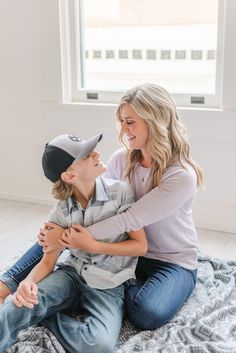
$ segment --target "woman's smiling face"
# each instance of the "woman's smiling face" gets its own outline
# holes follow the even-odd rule
[[[129,145],[130,149],[141,150],[145,150],[148,139],[149,134],[147,125],[144,120],[143,118],[142,118],[135,112],[130,104],[126,103],[127,104],[123,104],[120,108],[120,117],[121,131],[122,135],[126,137]]]

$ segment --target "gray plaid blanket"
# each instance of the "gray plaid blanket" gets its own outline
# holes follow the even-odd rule
[[[219,353],[236,353],[236,261],[224,261],[208,257],[204,255],[199,255],[199,261],[198,278],[196,287],[190,298],[173,318],[173,319],[161,328],[153,331],[140,331],[125,319],[120,335],[114,353],[129,353],[133,352],[148,353]],[[26,331],[22,331],[18,340],[6,353],[33,353],[37,352],[46,353],[66,353],[61,345],[51,332],[45,328],[33,327]]]

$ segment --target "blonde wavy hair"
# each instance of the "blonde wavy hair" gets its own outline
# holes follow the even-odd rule
[[[60,178],[59,180],[54,183],[53,183],[51,192],[55,199],[60,200],[65,200],[69,197],[73,195],[74,190],[73,185],[69,184],[68,184],[65,182]]]
[[[125,95],[121,99],[117,108],[116,115],[119,122],[121,119],[120,112],[122,105],[129,104],[132,108],[145,122],[148,128],[149,134],[147,145],[147,149],[154,162],[153,172],[150,189],[160,185],[162,176],[166,168],[171,165],[176,157],[184,168],[184,161],[190,164],[196,172],[198,186],[203,184],[203,175],[202,170],[198,164],[194,162],[190,156],[189,147],[186,134],[186,129],[179,120],[175,103],[168,92],[163,88],[155,84],[145,83],[127,91]],[[132,172],[137,161],[141,161],[142,156],[140,150],[129,150],[124,140],[124,133],[121,128],[119,136],[119,140],[127,147],[127,157],[126,176],[131,179]]]

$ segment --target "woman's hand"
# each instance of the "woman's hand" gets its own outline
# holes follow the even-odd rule
[[[38,288],[36,284],[30,280],[26,279],[20,283],[14,295],[12,300],[14,304],[18,307],[20,307],[24,306],[31,309],[36,305],[38,304]]]
[[[79,225],[72,225],[72,227],[71,228],[64,231],[60,240],[58,241],[65,247],[75,249],[79,249],[88,252],[92,253],[96,253],[96,246],[97,242],[86,229],[78,224]]]
[[[60,240],[63,232],[64,232],[64,228],[52,222],[46,222],[40,230],[39,234],[37,236],[39,245],[43,246],[44,252],[49,252],[57,250],[63,250],[65,247],[59,242],[59,238]]]

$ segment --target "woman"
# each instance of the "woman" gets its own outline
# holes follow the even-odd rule
[[[137,201],[125,212],[93,225],[86,229],[78,225],[80,232],[77,246],[84,250],[91,251],[91,247],[98,253],[112,254],[119,255],[120,248],[116,244],[96,242],[91,236],[103,233],[103,237],[145,227],[148,243],[148,251],[146,256],[139,259],[136,271],[137,283],[130,285],[126,292],[126,308],[129,319],[137,326],[142,329],[155,329],[166,323],[177,311],[192,293],[196,282],[197,266],[197,235],[192,218],[192,209],[197,190],[197,186],[202,184],[202,172],[199,166],[191,159],[185,129],[179,121],[175,104],[166,90],[154,84],[143,84],[128,91],[121,100],[115,113],[120,124],[120,140],[126,145],[128,149],[120,149],[112,155],[108,163],[107,175],[112,178],[128,180],[132,187]],[[18,263],[18,269],[15,265],[9,272],[3,275],[2,279],[13,292],[17,284],[41,255],[40,247],[36,244]],[[40,236],[41,244],[49,251],[58,245],[58,239],[61,234],[61,229],[51,223],[45,226],[54,229],[43,231]],[[59,242],[65,245],[69,244],[62,238]],[[2,284],[2,290],[6,292],[10,290]],[[128,246],[129,239],[126,243],[122,242],[121,247]],[[49,231],[52,236],[48,236]]]

